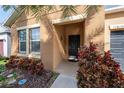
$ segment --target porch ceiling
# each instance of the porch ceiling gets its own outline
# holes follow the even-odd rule
[[[84,21],[85,17],[86,19],[86,14],[82,14],[82,15],[71,16],[66,18],[60,19],[52,20],[52,24],[62,25],[66,24],[75,23],[79,22]]]

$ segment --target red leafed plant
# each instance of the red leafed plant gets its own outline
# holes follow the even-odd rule
[[[20,61],[14,59],[17,59],[17,56],[11,56],[8,63],[7,62],[6,66],[8,69],[12,69],[17,68],[17,63]]]
[[[120,64],[114,60],[111,56],[111,55],[110,51],[105,52],[102,54],[99,53],[97,47],[97,45],[92,43],[91,42],[89,46],[84,46],[80,48],[78,53],[79,65],[79,69],[77,74],[78,84],[77,82],[78,87],[82,87],[82,88],[84,87],[99,88],[108,87],[106,88],[120,87],[118,88],[124,87],[124,75],[121,70],[120,68]]]
[[[40,59],[36,59],[32,58],[30,59],[26,57],[21,57],[11,56],[8,63],[6,65],[7,68],[10,69],[18,69],[24,71],[26,71],[31,74],[41,75],[44,68],[42,61]]]

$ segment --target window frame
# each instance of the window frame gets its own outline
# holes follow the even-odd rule
[[[40,51],[39,52],[32,52],[30,51],[30,46],[32,45],[30,44],[31,42],[30,42],[30,29],[32,29],[32,28],[39,28],[39,32],[40,32],[40,24],[34,24],[34,25],[22,26],[22,27],[19,27],[16,29],[18,31],[18,36],[19,36],[19,32],[20,30],[24,30],[25,29],[26,32],[26,51],[20,51],[20,48],[18,49],[18,52],[19,54],[26,54],[29,55],[29,54],[34,54],[35,55],[36,54],[36,55],[39,55],[40,54]],[[20,47],[20,41],[18,45],[19,45],[19,47]],[[18,41],[19,41],[19,37],[18,37]],[[40,42],[40,39],[38,40]],[[40,44],[40,47],[41,47],[41,44]],[[40,35],[41,36],[41,35]],[[39,37],[40,38],[40,37]]]
[[[26,45],[26,50],[25,51],[21,51],[21,47],[20,49],[21,45],[21,42],[23,42],[27,43],[27,42],[27,40],[25,40],[21,41],[20,39],[20,32],[23,31],[26,33],[26,39],[27,37],[26,29],[22,29],[18,31],[18,37],[19,41],[18,39],[19,43],[19,53],[26,54],[27,48],[27,44]]]
[[[34,52],[30,50],[32,49],[32,44],[31,45],[32,41],[34,41],[34,42],[37,41],[40,42],[40,37],[39,37],[39,40],[31,40],[31,29],[39,28],[39,32],[40,32],[40,27],[33,27],[33,28],[29,28],[29,47],[30,48],[29,51],[30,51],[30,53],[32,53],[32,54],[40,54],[40,51],[39,52]],[[39,35],[40,36],[40,35]]]

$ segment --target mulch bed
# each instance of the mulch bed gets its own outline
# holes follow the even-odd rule
[[[18,76],[15,83],[10,85],[4,86],[1,87],[6,88],[46,88],[52,86],[48,84],[50,83],[48,82],[52,82],[52,84],[57,77],[59,75],[56,73],[51,72],[53,71],[44,70],[43,71],[42,75],[33,75],[28,73],[24,71],[25,72],[21,71],[15,71],[18,72],[18,74],[17,72]],[[27,79],[27,82],[23,85],[18,85],[18,81],[23,79]],[[56,78],[51,78],[54,77],[55,77],[56,75]]]

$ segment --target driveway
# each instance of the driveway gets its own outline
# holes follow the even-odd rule
[[[54,82],[51,87],[52,88],[77,88],[77,82],[76,78],[72,76],[68,76],[66,75],[60,74]]]

